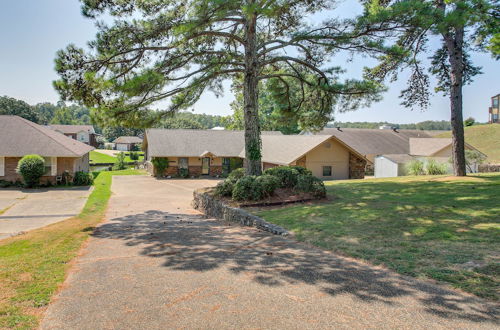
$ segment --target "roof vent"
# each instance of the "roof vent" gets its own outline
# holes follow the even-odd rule
[[[393,127],[392,130],[397,133],[399,133],[399,132],[396,127]]]
[[[342,132],[342,130],[340,126],[335,127],[337,128],[337,130]]]

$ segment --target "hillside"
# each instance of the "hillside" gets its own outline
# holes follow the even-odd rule
[[[470,144],[475,147],[488,156],[487,162],[494,164],[500,164],[500,124],[488,124],[486,125],[479,125],[467,127],[465,129],[465,136],[466,142]],[[447,132],[441,134],[435,137],[451,137],[451,132]]]

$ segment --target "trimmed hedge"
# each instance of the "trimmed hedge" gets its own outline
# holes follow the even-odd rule
[[[85,172],[80,171],[76,171],[73,180],[73,184],[77,186],[87,186],[92,185],[94,177],[93,178],[93,174]]]
[[[16,171],[23,177],[25,185],[28,187],[38,186],[40,182],[40,179],[43,175],[45,171],[45,161],[41,156],[37,155],[27,155],[22,157],[18,164]]]
[[[323,181],[314,176],[310,175],[300,175],[295,189],[299,191],[312,193],[316,198],[322,198],[326,197],[326,189],[324,185]]]
[[[281,188],[293,188],[296,186],[298,177],[300,174],[299,170],[295,167],[289,166],[280,166],[276,167],[270,168],[264,171],[264,175],[271,175],[277,177]]]

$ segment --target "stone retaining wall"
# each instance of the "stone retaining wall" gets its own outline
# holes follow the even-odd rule
[[[211,196],[207,191],[199,190],[193,192],[193,207],[202,212],[207,216],[216,218],[222,220],[239,223],[245,226],[252,226],[277,235],[288,235],[288,231],[281,227],[270,223],[261,218],[251,214],[242,209],[229,206]]]

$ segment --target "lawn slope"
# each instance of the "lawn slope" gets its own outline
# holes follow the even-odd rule
[[[101,172],[94,182],[94,189],[90,195],[81,213],[76,217],[35,230],[31,231],[26,234],[0,241],[0,329],[7,328],[36,328],[43,311],[58,287],[64,280],[67,271],[70,266],[69,262],[76,256],[82,245],[92,232],[94,227],[103,220],[108,201],[111,195],[111,183],[113,175],[130,175],[141,174],[135,170],[124,170],[126,171]]]
[[[478,125],[467,127],[465,127],[465,136],[466,142],[470,144],[475,147],[488,156],[487,162],[494,164],[500,164],[500,124],[488,124],[486,125]],[[451,137],[451,132],[447,132],[441,134],[435,137]]]
[[[321,247],[366,260],[376,264],[382,264],[400,273],[421,278],[430,278],[448,283],[458,288],[488,299],[499,300],[500,266],[497,259],[500,254],[500,205],[497,200],[500,195],[500,173],[463,178],[429,177],[403,177],[397,178],[342,181],[326,183],[330,200],[322,203],[299,205],[256,211],[258,215],[295,233],[298,239]]]

